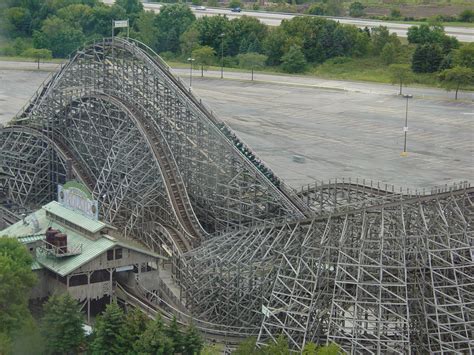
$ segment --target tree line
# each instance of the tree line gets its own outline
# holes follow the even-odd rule
[[[472,84],[474,66],[472,58],[473,44],[460,44],[457,39],[446,35],[442,26],[436,23],[413,26],[408,30],[408,43],[404,44],[394,33],[390,34],[385,26],[361,29],[323,18],[307,16],[300,16],[284,21],[277,27],[267,26],[254,17],[244,16],[232,19],[225,16],[206,16],[197,19],[186,4],[172,4],[163,6],[158,14],[144,10],[140,0],[117,0],[113,6],[107,6],[96,0],[61,0],[51,1],[29,0],[8,0],[2,16],[1,29],[8,41],[0,50],[5,55],[23,55],[39,59],[49,57],[64,58],[86,41],[110,36],[112,19],[130,19],[130,36],[143,42],[159,53],[166,60],[186,61],[190,57],[194,59],[194,65],[200,66],[202,76],[206,67],[210,65],[222,65],[226,67],[239,67],[252,70],[266,67],[290,73],[302,73],[329,60],[337,64],[351,59],[370,58],[387,66],[394,64],[408,65],[411,73],[435,73],[448,89]],[[116,29],[117,35],[122,36],[127,32],[122,29]]]

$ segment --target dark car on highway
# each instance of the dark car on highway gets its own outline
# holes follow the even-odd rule
[[[239,7],[235,7],[230,10],[233,12],[241,12],[241,8]]]

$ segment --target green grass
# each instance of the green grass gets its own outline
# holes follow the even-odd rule
[[[313,75],[324,78],[331,79],[372,82],[381,83],[391,83],[387,65],[383,63],[377,58],[363,58],[347,59],[347,61],[342,63],[336,63],[329,61],[311,68],[309,72]],[[415,74],[415,85],[435,87],[439,86],[437,81],[436,74]]]
[[[371,82],[389,84],[391,83],[387,65],[383,63],[377,58],[372,57],[370,58],[358,58],[352,59],[348,58],[342,63],[336,63],[328,61],[320,65],[308,66],[308,70],[303,73],[299,73],[296,75],[313,76],[328,79],[356,81]],[[439,87],[436,76],[436,74],[415,74],[415,81],[414,85],[433,87]],[[279,67],[267,67],[262,70],[255,71],[255,73],[266,73],[276,75],[291,75],[283,72]],[[189,68],[189,64],[173,60],[175,61],[166,61],[171,67],[185,69]],[[249,72],[248,70],[237,68],[233,68],[225,67],[225,72]],[[215,72],[220,70],[220,66],[211,66],[206,69]],[[200,72],[200,67],[193,70],[197,73]]]

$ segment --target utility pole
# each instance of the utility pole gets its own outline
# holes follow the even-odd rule
[[[218,36],[221,38],[221,80],[223,77],[223,72],[224,62],[223,52],[224,45],[223,47],[224,42],[223,41],[225,35],[226,34],[222,33]]]
[[[404,133],[404,148],[402,154],[401,152],[401,156],[407,156],[407,141],[408,123],[408,100],[413,97],[411,94],[404,94],[403,97],[406,98],[406,105],[405,124],[403,129]]]
[[[195,60],[195,58],[190,57],[187,59],[190,63],[190,77],[189,86],[192,87],[192,65]]]

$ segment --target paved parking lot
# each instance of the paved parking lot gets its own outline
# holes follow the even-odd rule
[[[396,90],[383,90],[376,85],[368,92],[293,85],[286,85],[282,83],[255,82],[194,77],[193,90],[255,150],[271,167],[278,175],[296,187],[311,182],[346,177],[371,179],[414,188],[425,188],[465,180],[474,181],[474,106],[471,101],[456,102],[447,99],[448,95],[433,95],[428,98],[414,91],[415,97],[409,101],[408,120],[408,157],[401,157],[404,138],[405,100],[394,94]],[[44,72],[0,70],[0,123],[9,120],[22,106],[48,74]],[[293,161],[294,154],[304,157],[304,162],[298,163]]]
[[[437,99],[419,99],[415,97],[409,101],[408,116],[409,131],[407,136],[408,156],[402,157],[404,138],[403,128],[405,119],[405,99],[392,94],[371,94],[348,91],[278,85],[209,79],[199,80],[194,79],[193,86],[195,91],[256,150],[275,172],[295,187],[312,181],[346,177],[359,177],[416,188],[423,188],[464,180],[474,180],[474,104]],[[292,158],[295,154],[305,157],[305,163],[295,163]]]

